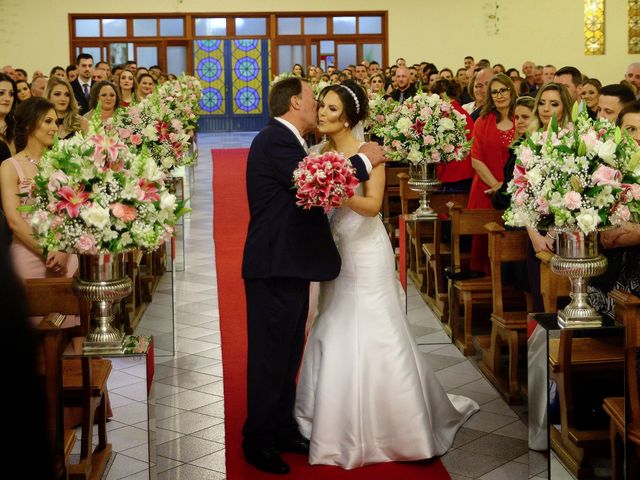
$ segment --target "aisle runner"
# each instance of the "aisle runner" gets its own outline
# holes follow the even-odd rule
[[[222,348],[224,384],[225,434],[227,480],[273,480],[276,476],[262,473],[244,462],[241,446],[241,430],[246,414],[246,324],[244,287],[241,275],[242,252],[249,218],[245,186],[245,178],[247,149],[213,149],[212,153],[213,161],[214,221],[214,235]],[[380,464],[347,471],[337,467],[308,465],[306,456],[285,453],[283,457],[292,467],[292,474],[281,477],[290,480],[390,480],[397,479],[408,480],[415,479],[446,480],[450,478],[441,462],[437,460],[429,463],[421,462]]]

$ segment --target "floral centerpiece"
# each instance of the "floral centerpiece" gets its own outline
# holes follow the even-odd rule
[[[567,276],[571,282],[571,303],[558,313],[558,324],[564,328],[599,327],[603,319],[589,303],[587,288],[589,278],[606,272],[607,259],[598,252],[598,230],[628,221],[640,221],[640,152],[634,140],[613,124],[605,120],[591,120],[585,113],[579,116],[574,115],[574,123],[560,129],[554,116],[547,130],[533,133],[516,150],[517,158],[513,178],[508,185],[508,191],[511,195],[511,204],[504,215],[506,224],[555,231],[557,236],[555,254],[551,261],[551,270],[557,274]]]
[[[466,117],[455,110],[449,102],[435,94],[430,95],[423,92],[417,92],[414,96],[395,106],[386,116],[386,124],[379,130],[384,139],[384,145],[387,155],[391,160],[398,161],[407,160],[414,164],[422,163],[460,161],[468,155],[471,143],[466,137]]]
[[[103,132],[93,132],[86,138],[78,135],[66,140],[55,142],[52,148],[43,155],[35,181],[35,202],[26,208],[30,213],[36,239],[46,251],[63,251],[71,253],[90,254],[124,251],[136,247],[153,250],[172,235],[178,217],[186,211],[167,190],[164,183],[166,174],[143,148],[140,154],[133,154],[116,134]]]
[[[275,76],[274,77],[270,84],[270,86],[272,86],[276,83],[287,78],[293,77],[297,76],[290,72],[281,72],[281,73]]]
[[[296,191],[297,204],[305,209],[309,209],[313,207],[322,207],[326,213],[340,206],[345,199],[352,197],[359,182],[355,175],[355,169],[348,160],[341,154],[333,152],[327,152],[322,154],[310,154],[302,160],[294,171],[293,180]]]
[[[390,97],[385,98],[381,93],[368,92],[368,117],[365,119],[364,124],[365,132],[372,134],[378,137],[384,137],[384,128],[387,123],[387,119],[390,114],[399,103]]]
[[[572,124],[560,130],[554,118],[548,130],[534,132],[516,150],[517,157],[513,180],[508,184],[508,191],[512,196],[512,201],[504,216],[506,223],[513,226],[529,226],[544,230],[579,230],[586,234],[601,228],[619,224],[626,221],[640,222],[640,154],[636,142],[613,124],[605,120],[592,120],[582,114]]]
[[[313,82],[311,84],[314,94],[314,96],[317,98],[320,94],[324,88],[331,85],[332,84],[326,81],[320,80],[321,81]]]
[[[181,125],[186,131],[197,130],[199,114],[198,116],[199,103],[202,97],[202,84],[196,77],[182,73],[176,80],[166,82],[157,88],[157,95],[168,109],[174,114],[175,118],[181,122]]]

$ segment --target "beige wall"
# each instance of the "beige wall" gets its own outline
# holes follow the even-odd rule
[[[466,54],[520,68],[524,60],[530,59],[537,63],[561,65],[573,64],[589,75],[608,83],[620,81],[629,62],[640,61],[640,55],[627,55],[627,0],[606,0],[606,56],[584,56],[583,51],[583,0],[539,0],[532,2],[517,0],[500,0],[498,35],[488,33],[486,3],[482,0],[352,0],[324,0],[308,10],[337,11],[344,10],[345,6],[354,10],[389,10],[389,57],[391,61],[403,55],[410,63],[428,59],[440,67],[457,68]],[[47,70],[55,64],[67,65],[69,57],[68,13],[151,12],[203,12],[256,11],[297,11],[302,3],[298,0],[243,0],[236,2],[208,0],[111,0],[104,2],[89,0],[0,0],[0,65],[11,64],[32,71],[36,68]]]

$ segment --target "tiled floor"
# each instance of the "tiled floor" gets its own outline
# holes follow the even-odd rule
[[[216,480],[225,479],[222,371],[216,279],[212,235],[211,148],[247,147],[254,135],[246,133],[200,134],[200,159],[195,169],[194,182],[187,182],[193,211],[184,221],[185,264],[179,259],[174,272],[176,353],[172,357],[172,277],[167,273],[141,323],[140,332],[156,334],[158,347],[154,383],[157,436],[157,467],[159,479]],[[543,456],[535,453],[529,462],[524,407],[510,408],[478,370],[473,359],[467,359],[449,342],[440,325],[415,289],[410,287],[408,299],[408,316],[422,350],[448,392],[469,396],[481,404],[481,411],[472,417],[460,431],[451,450],[442,459],[454,480],[479,479],[509,479],[546,478],[547,462]],[[105,478],[112,480],[125,478],[129,480],[148,478],[145,468],[146,450],[146,423],[145,419],[143,365],[117,364],[117,370],[110,380],[110,390],[115,416],[109,424],[110,436],[116,455]]]

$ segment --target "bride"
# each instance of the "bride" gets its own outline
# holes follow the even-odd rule
[[[452,445],[457,430],[480,407],[472,400],[462,396],[447,395],[416,345],[408,325],[398,288],[393,251],[386,231],[379,216],[385,183],[384,164],[372,169],[368,181],[358,186],[357,192],[331,218],[332,232],[342,260],[341,272],[336,279],[320,285],[317,316],[306,345],[297,390],[295,414],[301,433],[310,440],[309,463],[340,466],[349,469],[375,463],[426,459],[444,454]],[[341,152],[347,158],[357,152],[362,140],[355,136],[354,129],[367,115],[367,96],[356,82],[347,81],[327,87],[320,93],[317,129],[329,139],[316,148],[321,152],[330,150]]]

